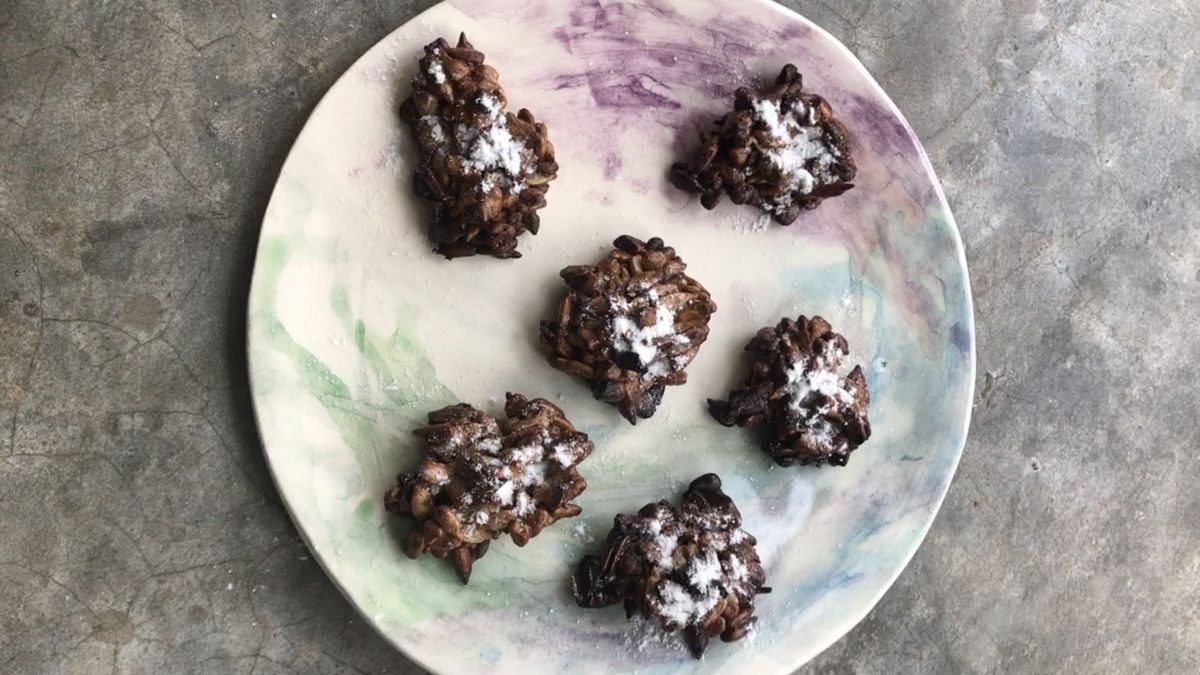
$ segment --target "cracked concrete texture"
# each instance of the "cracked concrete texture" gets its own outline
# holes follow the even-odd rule
[[[285,151],[324,90],[369,46],[431,2],[256,3],[202,1],[55,3],[8,0],[0,6],[0,486],[0,670],[8,673],[419,672],[358,619],[300,544],[269,481],[250,417],[242,349],[244,304],[260,217]],[[1200,342],[1188,327],[1200,304],[1200,65],[1196,47],[1200,10],[1186,0],[1125,6],[1103,1],[829,2],[788,2],[844,40],[879,78],[921,136],[943,181],[965,238],[977,303],[980,379],[970,441],[944,507],[915,560],[867,620],[805,669],[812,672],[1200,672],[1200,427],[1197,423]]]

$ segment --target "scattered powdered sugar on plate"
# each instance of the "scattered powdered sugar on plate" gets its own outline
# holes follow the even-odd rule
[[[403,51],[397,43],[391,42],[382,51],[382,57],[366,65],[361,73],[363,77],[368,83],[384,85],[393,85],[402,66],[407,60],[401,56]]]
[[[623,637],[623,644],[627,649],[641,653],[649,651],[664,651],[675,654],[687,655],[687,650],[684,644],[675,636],[665,630],[656,622],[639,615],[634,615],[631,619]]]
[[[594,542],[595,538],[590,528],[585,521],[579,520],[572,525],[570,529],[571,535],[576,539],[586,544],[590,544]]]
[[[762,233],[770,229],[773,221],[769,213],[738,210],[729,209],[719,220],[722,224],[742,234],[757,234]]]
[[[738,643],[742,649],[751,647],[757,643],[759,636],[758,623],[751,624],[746,634]]]

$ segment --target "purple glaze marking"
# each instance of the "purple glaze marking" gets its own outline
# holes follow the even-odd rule
[[[952,343],[961,354],[965,355],[969,354],[971,347],[971,339],[970,332],[963,326],[961,322],[955,322],[951,328],[950,337]]]
[[[563,74],[561,75],[553,75],[550,79],[554,84],[552,89],[557,90],[571,89],[587,85],[587,76],[583,74]]]
[[[612,181],[616,179],[619,175],[620,170],[622,166],[622,160],[618,151],[610,148],[605,154],[603,166],[603,174],[606,180]]]
[[[675,18],[679,16],[678,12],[666,2],[662,0],[645,0],[644,3],[646,7],[660,17],[665,18]]]
[[[570,54],[586,59],[588,68],[585,78],[593,98],[599,107],[620,108],[682,108],[679,96],[668,82],[703,83],[709,95],[723,97],[731,92],[730,84],[750,80],[743,61],[756,52],[727,29],[708,26],[679,26],[679,35],[704,34],[710,38],[711,44],[698,45],[656,36],[645,36],[646,15],[667,16],[687,21],[672,9],[661,4],[639,3],[602,3],[597,0],[587,0],[578,4],[570,13],[570,25],[557,28],[552,34]],[[562,86],[566,83],[560,79],[557,85]]]
[[[611,72],[605,73],[589,74],[587,79],[594,100],[600,107],[619,108],[681,108],[682,104],[670,98],[668,89],[660,82],[651,76],[641,73],[628,74]]]

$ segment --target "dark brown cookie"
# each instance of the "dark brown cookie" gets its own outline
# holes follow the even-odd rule
[[[756,620],[753,615],[755,595],[771,591],[765,585],[765,574],[755,547],[756,539],[741,529],[741,514],[728,496],[723,493],[719,477],[710,473],[692,481],[678,508],[665,501],[646,505],[636,515],[618,514],[602,555],[584,557],[573,576],[573,593],[580,607],[599,608],[622,602],[628,617],[637,613],[660,622],[665,631],[683,630],[684,638],[694,656],[700,658],[713,635],[729,643],[745,636]]]
[[[577,467],[594,449],[586,434],[576,431],[560,409],[544,399],[531,399],[509,392],[505,407],[507,420],[503,422],[464,403],[428,413],[429,424],[414,431],[426,443],[425,457],[415,471],[398,476],[398,485],[388,490],[384,498],[386,510],[411,517],[417,525],[405,543],[406,553],[414,559],[427,552],[440,559],[449,558],[464,584],[468,581],[474,561],[483,556],[492,540],[507,532],[519,547],[557,520],[578,515],[582,509],[573,502],[587,487]]]
[[[845,378],[839,374],[849,350],[845,338],[833,331],[829,323],[818,315],[811,319],[801,316],[795,321],[785,318],[775,327],[762,328],[745,349],[756,355],[750,373],[740,387],[731,391],[727,401],[709,399],[709,410],[719,423],[728,426],[764,426],[766,435],[762,446],[780,465],[817,464],[845,465],[851,452],[869,438],[871,432],[868,418],[869,392],[861,367],[856,365]]]
[[[690,162],[674,164],[670,171],[674,184],[685,191],[700,194],[703,206],[712,210],[726,193],[734,203],[755,205],[783,225],[790,225],[803,209],[813,209],[824,199],[838,195],[851,188],[857,170],[850,156],[850,134],[834,116],[829,105],[821,96],[802,92],[802,77],[795,67],[789,64],[783,68],[774,85],[757,92],[745,87],[736,90],[734,110],[715,121],[715,129],[701,133],[701,148]]]
[[[686,383],[685,369],[707,337],[709,320],[716,307],[706,289],[684,273],[687,265],[657,237],[645,242],[627,235],[614,240],[615,249],[596,265],[570,266],[560,272],[569,289],[554,320],[541,321],[540,334],[551,364],[560,370],[589,380],[596,398],[615,405],[630,423],[652,416],[660,402],[666,386]]]
[[[540,225],[537,211],[545,205],[545,194],[558,169],[545,125],[536,121],[528,110],[522,109],[515,115],[506,111],[506,98],[495,69],[484,63],[484,54],[474,49],[463,34],[454,48],[440,38],[427,46],[412,85],[412,96],[401,105],[401,117],[411,127],[422,157],[413,181],[416,194],[433,202],[429,232],[435,251],[449,258],[481,254],[501,258],[518,258],[517,237],[526,231],[536,234]]]

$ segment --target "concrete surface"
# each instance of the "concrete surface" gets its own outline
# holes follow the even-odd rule
[[[284,153],[319,96],[361,52],[428,2],[365,0],[269,3],[170,0],[156,3],[0,0],[0,671],[8,673],[372,673],[417,671],[358,620],[299,543],[269,481],[249,414],[243,354],[243,311],[259,220]],[[981,372],[971,440],[942,512],[914,562],[867,620],[810,666],[810,672],[1200,672],[1200,400],[1200,341],[1190,328],[1200,307],[1200,8],[1189,0],[1121,4],[1112,1],[789,2],[848,43],[891,93],[927,145],[963,229],[975,287]]]

